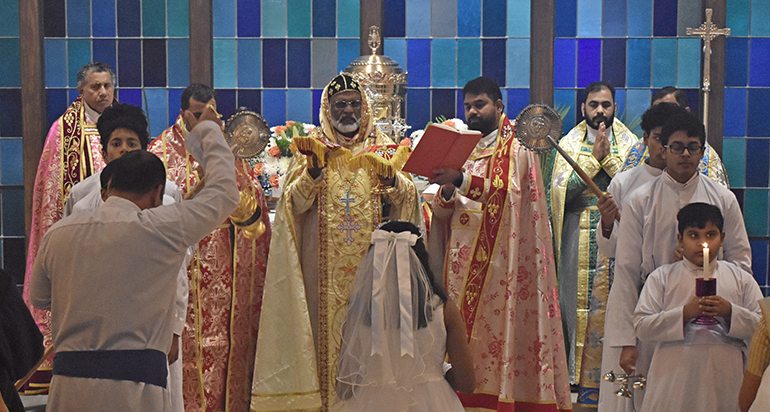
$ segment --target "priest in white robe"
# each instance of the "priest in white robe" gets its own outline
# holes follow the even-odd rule
[[[705,141],[705,130],[702,123],[692,114],[684,113],[671,117],[661,130],[660,141],[666,149],[664,155],[667,165],[665,173],[635,190],[623,203],[617,244],[614,282],[610,292],[606,316],[604,346],[622,347],[619,363],[627,374],[635,368],[638,374],[646,374],[645,360],[650,353],[636,350],[637,341],[633,325],[633,312],[646,277],[656,268],[675,261],[674,254],[677,244],[676,210],[692,202],[704,202],[717,206],[724,216],[725,238],[723,249],[723,259],[737,264],[751,274],[751,251],[740,207],[733,193],[724,187],[696,172]],[[644,395],[643,391],[636,391],[634,395],[637,411]]]

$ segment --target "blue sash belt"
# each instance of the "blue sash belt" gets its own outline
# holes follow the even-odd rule
[[[74,351],[56,352],[53,363],[53,374],[70,377],[121,380],[140,382],[167,388],[167,356],[163,352],[152,349],[144,350],[109,350],[87,351]]]

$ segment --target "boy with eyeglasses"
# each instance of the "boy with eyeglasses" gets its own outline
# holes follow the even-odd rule
[[[666,161],[666,168],[663,174],[634,191],[623,203],[616,253],[616,271],[608,302],[605,332],[611,331],[616,340],[613,344],[625,347],[620,359],[620,366],[627,372],[636,370],[637,357],[642,358],[646,354],[635,352],[637,342],[633,324],[633,313],[646,277],[658,267],[675,261],[674,252],[677,245],[677,225],[676,212],[685,205],[695,202],[704,202],[718,207],[723,215],[725,236],[721,259],[735,263],[751,274],[751,251],[740,207],[733,193],[716,182],[698,173],[697,168],[705,142],[705,128],[698,118],[687,111],[672,117],[664,124],[659,139],[665,150],[663,156]]]

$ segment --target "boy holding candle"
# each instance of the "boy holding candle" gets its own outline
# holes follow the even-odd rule
[[[743,375],[744,352],[761,315],[757,301],[763,297],[759,287],[750,274],[734,263],[715,259],[724,240],[723,217],[718,207],[704,203],[692,203],[679,210],[677,242],[683,249],[683,260],[659,267],[647,278],[635,310],[634,324],[637,336],[641,341],[655,343],[655,348],[648,374],[642,411],[667,411],[686,410],[709,411],[738,411],[737,402],[741,379]],[[696,297],[696,278],[716,279],[716,295]],[[713,325],[699,324],[694,320],[701,316],[713,316],[717,322]]]

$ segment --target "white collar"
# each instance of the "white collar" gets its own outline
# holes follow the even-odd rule
[[[496,141],[498,133],[498,129],[496,129],[491,132],[485,136],[480,139],[476,146],[477,149],[485,149],[489,147],[494,145]]]
[[[83,100],[83,103],[85,110],[87,118],[93,123],[96,124],[101,115],[101,114],[97,112],[93,109]]]

